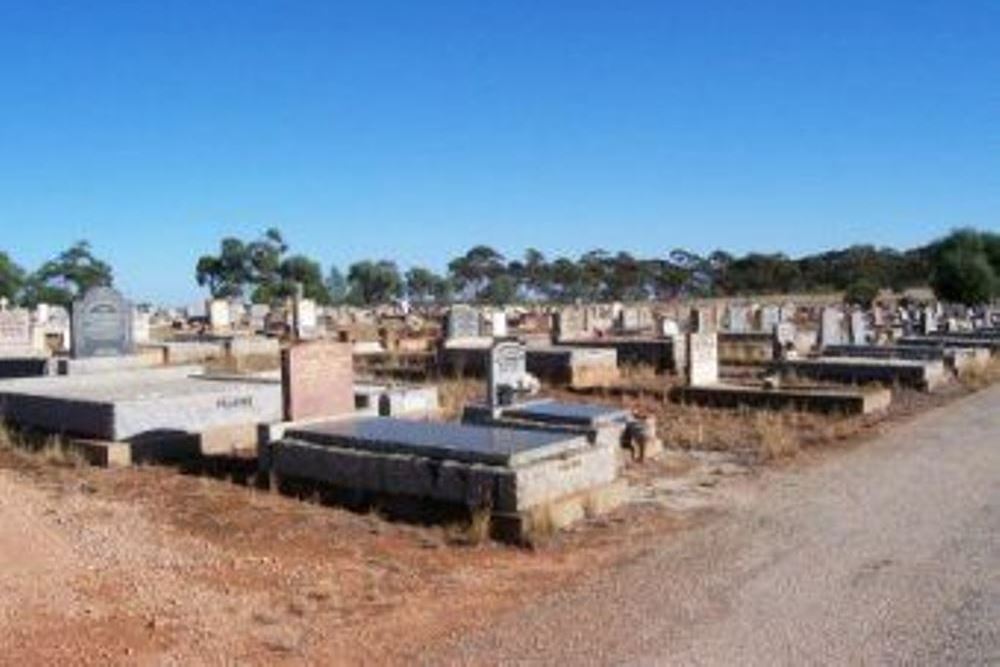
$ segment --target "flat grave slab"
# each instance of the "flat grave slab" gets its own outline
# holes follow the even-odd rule
[[[318,444],[383,453],[414,455],[429,458],[512,467],[575,449],[588,446],[584,438],[544,431],[486,426],[470,426],[461,424],[422,422],[390,418],[362,418],[318,423],[286,430],[285,438]]]
[[[613,407],[582,403],[568,403],[556,401],[535,401],[504,409],[502,417],[560,425],[568,425],[590,427],[594,427],[613,422],[620,422],[629,419],[629,411]]]
[[[781,388],[773,389],[755,386],[717,384],[713,386],[684,386],[673,388],[670,398],[681,403],[722,408],[760,408],[778,410],[789,408],[805,412],[857,414],[868,414],[888,409],[892,396],[890,389],[869,389],[854,391],[823,388]]]
[[[230,378],[214,379],[200,375],[201,367],[178,367],[80,376],[29,378],[0,382],[0,415],[15,423],[49,432],[110,441],[123,441],[169,434],[198,433],[214,427],[279,420],[281,416],[281,387],[279,381],[263,378]]]
[[[791,373],[800,377],[851,384],[861,384],[871,382],[906,385],[930,391],[947,380],[944,363],[940,360],[879,359],[844,357],[819,357],[817,358],[787,360],[780,363],[779,368],[783,373]]]

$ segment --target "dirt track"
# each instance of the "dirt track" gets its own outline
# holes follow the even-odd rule
[[[757,492],[726,518],[659,542],[642,558],[575,590],[562,591],[505,617],[490,632],[460,639],[451,653],[442,653],[442,662],[540,662],[544,664],[1000,664],[1000,386],[945,408],[936,410],[821,465],[797,473],[771,472],[756,486]]]

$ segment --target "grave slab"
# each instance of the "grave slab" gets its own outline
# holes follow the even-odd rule
[[[0,416],[15,423],[47,432],[108,441],[128,441],[203,432],[214,427],[279,420],[281,416],[281,390],[279,381],[272,379],[213,379],[199,374],[202,369],[195,367],[168,368],[77,376],[18,379],[0,382]]]

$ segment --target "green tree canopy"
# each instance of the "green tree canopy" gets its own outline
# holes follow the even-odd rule
[[[931,284],[939,299],[971,306],[989,302],[1000,293],[1000,285],[998,281],[998,268],[991,261],[992,238],[987,234],[982,234],[971,229],[961,229],[954,232],[937,244],[934,255]]]
[[[395,262],[387,260],[374,261],[366,260],[351,265],[348,274],[348,299],[352,304],[368,306],[389,303],[401,297],[404,289],[404,282]]]
[[[46,262],[26,280],[23,300],[29,307],[43,302],[68,306],[74,300],[92,287],[113,285],[113,272],[109,264],[94,255],[88,241],[78,241],[56,257]]]

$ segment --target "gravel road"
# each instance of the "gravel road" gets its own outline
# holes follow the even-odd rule
[[[637,560],[499,619],[488,633],[458,638],[447,650],[425,658],[445,663],[656,664],[764,665],[791,664],[1000,664],[1000,386],[928,413],[861,446],[803,470],[768,471],[752,498],[701,528],[665,537]]]

